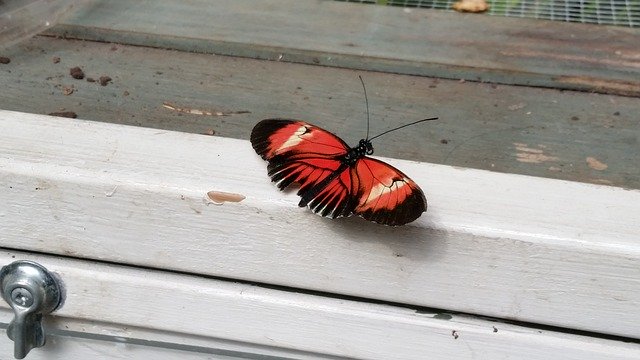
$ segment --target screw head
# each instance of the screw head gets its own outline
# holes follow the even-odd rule
[[[12,290],[11,295],[11,299],[14,304],[23,307],[29,307],[33,304],[34,300],[33,296],[29,290],[25,288],[19,287]]]

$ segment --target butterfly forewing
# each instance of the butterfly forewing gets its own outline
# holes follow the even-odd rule
[[[299,156],[304,158],[313,156],[323,158],[333,158],[346,154],[349,148],[347,144],[335,135],[322,129],[302,121],[283,119],[268,119],[260,122],[252,129],[251,140],[252,144],[257,153],[264,159],[270,161],[277,157],[283,157],[283,159],[295,158]]]

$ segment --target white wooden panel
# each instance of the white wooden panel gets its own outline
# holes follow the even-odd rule
[[[265,164],[246,141],[0,111],[0,204],[0,242],[1,246],[304,288],[633,337],[637,338],[640,320],[640,239],[637,223],[640,218],[640,191],[404,161],[389,160],[422,185],[429,201],[429,211],[413,224],[399,228],[382,227],[356,218],[327,220],[297,207],[295,192],[281,193],[268,181]],[[203,197],[210,190],[238,193],[247,197],[241,203],[205,204]]]
[[[478,319],[468,316],[451,315],[451,319],[432,313],[418,312],[412,309],[351,301],[270,289],[249,285],[153,270],[101,264],[18,252],[1,252],[0,265],[19,259],[30,259],[38,262],[57,274],[64,282],[67,295],[64,305],[52,317],[48,327],[54,334],[58,331],[113,337],[121,344],[149,341],[159,345],[189,348],[205,353],[208,348],[240,352],[245,345],[246,353],[280,355],[296,358],[314,358],[332,356],[367,359],[552,359],[561,354],[563,359],[637,359],[640,355],[640,345],[534,329]],[[67,353],[66,343],[51,349],[54,355]],[[9,339],[0,339],[6,348]],[[45,355],[49,349],[38,350]],[[5,312],[2,321],[8,321]]]
[[[26,359],[31,360],[81,360],[98,359],[121,360],[145,359],[162,360],[193,360],[216,359],[223,360],[240,359],[242,358],[223,355],[189,351],[130,343],[119,341],[108,341],[69,336],[49,335],[47,339],[46,347],[35,349],[31,351]],[[10,359],[13,352],[13,343],[7,338],[3,338],[0,342],[0,356],[4,359]]]

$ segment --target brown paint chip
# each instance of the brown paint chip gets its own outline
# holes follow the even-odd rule
[[[208,191],[207,194],[207,199],[213,203],[219,205],[221,205],[226,202],[239,202],[243,201],[246,197],[240,194],[217,191]]]
[[[78,79],[82,79],[86,76],[85,75],[83,71],[80,67],[74,67],[70,69],[70,74],[73,78]]]
[[[588,157],[587,156],[586,161],[589,167],[595,170],[601,171],[607,169],[608,165],[607,164],[600,161],[593,157]]]
[[[11,60],[10,59],[10,58],[2,56],[0,56],[0,64],[9,64]]]
[[[55,56],[52,58],[52,62],[55,64],[60,63],[61,59],[59,58],[61,57]]]

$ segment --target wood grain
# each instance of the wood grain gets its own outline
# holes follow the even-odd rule
[[[146,359],[152,355],[159,359],[178,358],[217,358],[227,356],[271,358],[322,359],[348,358],[355,359],[424,359],[426,354],[433,359],[480,359],[521,358],[545,360],[562,353],[562,359],[589,360],[601,359],[626,360],[637,359],[640,354],[640,345],[512,325],[469,316],[440,313],[274,290],[250,285],[158,271],[113,265],[106,265],[19,252],[1,252],[0,264],[20,259],[36,260],[64,279],[68,295],[65,305],[49,317],[48,331],[55,336],[52,342],[28,355],[37,359],[75,359],[69,354],[93,354],[100,350],[109,354],[109,358]],[[5,323],[10,317],[3,302],[0,306],[0,322]],[[0,349],[8,353],[9,339],[0,340]],[[97,335],[102,344],[85,339]],[[57,341],[62,332],[66,341]]]
[[[256,2],[252,0],[141,1],[112,0],[98,1],[47,33],[55,36],[129,44],[193,52],[199,52],[292,62],[454,79],[570,89],[636,96],[640,96],[640,53],[637,45],[640,41],[640,29],[466,14],[423,9],[404,9],[397,7],[367,6],[330,1],[271,0]]]
[[[255,153],[247,141],[1,111],[0,116],[0,148],[1,210],[0,246],[28,250],[334,293],[637,338],[640,315],[640,248],[637,241],[640,191],[389,159],[423,187],[430,205],[428,213],[411,225],[399,228],[378,226],[357,218],[337,220],[324,219],[296,206],[298,201],[294,193],[281,193],[268,181],[265,164]],[[245,195],[243,202],[215,205],[203,200],[209,190]]]
[[[7,51],[13,62],[0,68],[0,82],[3,87],[0,109],[46,114],[61,111],[71,111],[86,119],[197,133],[214,133],[218,136],[247,139],[255,123],[264,118],[287,117],[304,119],[336,133],[353,145],[364,135],[366,114],[362,90],[357,75],[363,75],[368,88],[372,114],[371,131],[375,133],[422,118],[438,116],[440,120],[387,135],[374,141],[376,154],[404,159],[631,188],[640,188],[640,167],[634,165],[640,157],[640,123],[637,118],[638,100],[634,98],[534,88],[472,83],[438,79],[247,59],[90,42],[38,38]],[[80,66],[88,76],[95,79],[107,75],[114,80],[106,86],[71,78],[69,68]],[[184,112],[187,108],[205,113],[250,111],[250,113],[216,116]],[[593,169],[586,160],[591,157],[608,166],[605,170]],[[64,95],[64,88],[74,87],[72,95]],[[167,102],[183,112],[164,107]],[[62,59],[56,65],[52,61],[54,55]]]

